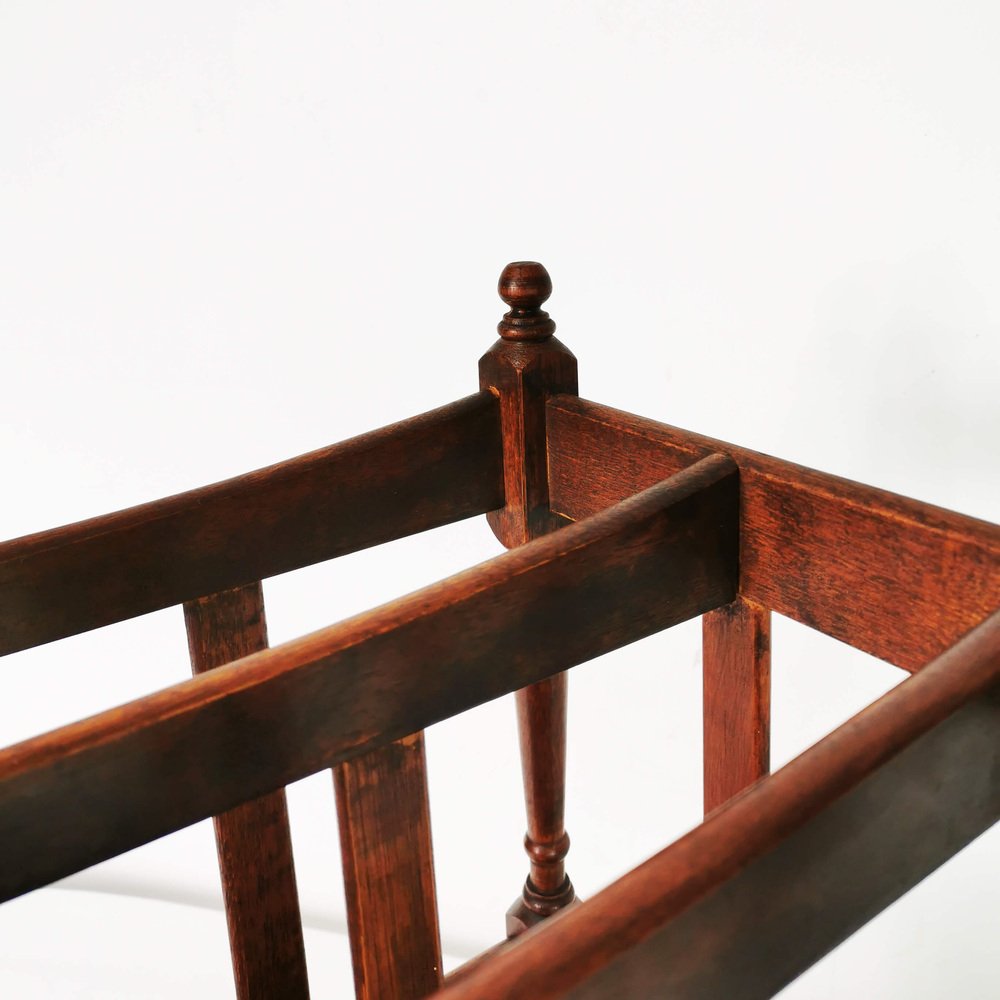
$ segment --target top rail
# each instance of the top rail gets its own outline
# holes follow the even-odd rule
[[[25,892],[322,769],[731,601],[736,589],[738,473],[730,459],[716,455],[588,520],[567,527],[393,603],[283,645],[244,658],[147,697],[0,751],[0,900]]]
[[[925,668],[905,681],[783,768],[729,801],[697,828],[595,896],[459,971],[439,995],[445,1000],[528,995],[539,1000],[605,1000],[658,996],[687,1000],[708,997],[756,1000],[771,996],[995,822],[1000,812],[1000,611]]]
[[[569,395],[548,400],[547,426],[551,508],[573,519],[585,517],[712,453],[729,454],[741,469],[741,595],[907,670],[915,671],[1000,607],[1000,526],[971,518]]]
[[[353,439],[226,481],[150,503],[0,544],[0,655],[48,642],[502,507],[504,500],[498,406],[490,392],[480,393]]]

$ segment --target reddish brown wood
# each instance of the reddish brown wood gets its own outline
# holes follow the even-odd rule
[[[195,673],[193,680],[0,752],[0,901],[214,814],[239,995],[305,997],[307,988],[283,785],[311,772],[334,766],[358,992],[365,998],[427,996],[441,981],[422,727],[517,689],[528,820],[530,876],[508,924],[517,933],[551,912],[553,919],[501,944],[448,979],[445,998],[769,997],[994,822],[1000,808],[1000,528],[576,398],[576,360],[555,338],[545,304],[552,284],[541,265],[520,261],[504,270],[499,289],[510,308],[498,327],[502,339],[480,360],[481,393],[401,424],[211,487],[0,545],[0,655],[184,601]],[[698,614],[704,614],[706,823],[588,902],[577,906],[564,866],[565,668]],[[482,512],[511,553],[414,595],[269,651],[258,579]],[[767,777],[769,607],[918,673],[777,774]]]
[[[361,1000],[416,1000],[433,992],[441,984],[442,972],[423,733],[418,733],[338,765],[334,771],[349,928],[357,998]]]
[[[212,671],[129,704],[0,751],[0,858],[0,899],[18,895],[310,774],[418,731],[441,720],[733,600],[737,581],[737,474],[731,459],[713,457],[585,522],[572,525],[374,611]]]
[[[552,335],[555,325],[540,307],[552,289],[548,274],[539,263],[517,262],[504,269],[498,287],[502,298],[511,308],[497,327],[502,336],[479,361],[480,387],[499,398],[503,461],[504,505],[486,516],[501,542],[509,548],[521,544],[562,524],[550,516],[546,456],[545,404],[550,395],[577,392],[577,364],[574,355]],[[518,339],[508,339],[516,331]]]
[[[577,366],[575,357],[553,335],[556,325],[541,307],[552,293],[552,282],[545,268],[534,261],[507,264],[498,281],[498,293],[510,309],[497,326],[501,338],[480,361],[480,388],[496,393],[500,403],[506,506],[486,516],[499,539],[510,548],[562,526],[565,522],[555,519],[549,510],[545,441],[545,402],[551,394],[577,392]],[[575,900],[575,891],[563,864],[570,844],[564,824],[567,680],[562,676],[518,692],[516,699],[527,818],[525,848],[530,860],[530,871],[521,894],[506,914],[507,935],[514,936]]]
[[[1000,606],[1000,527],[566,395],[548,403],[548,447],[552,508],[570,518],[583,518],[712,452],[729,454],[741,469],[741,595],[907,670],[916,670]]]
[[[517,942],[518,937],[504,939],[470,959],[445,975],[444,982],[450,986],[467,978],[480,966],[492,960],[494,956],[502,953],[508,949],[514,947]]]
[[[309,998],[303,936],[285,795],[283,787],[214,817],[217,846],[237,994],[241,1000],[269,996]],[[193,673],[197,675],[268,647],[262,587],[257,583],[187,602],[184,611]]]
[[[707,814],[768,773],[770,745],[770,612],[743,597],[703,616],[703,657],[704,809]]]
[[[570,843],[563,822],[566,779],[566,674],[557,675],[518,692],[517,716],[528,818],[528,832],[523,842],[531,864],[527,888],[540,898],[536,904],[552,913],[570,901],[564,897],[572,891],[563,861]]]
[[[1000,818],[1000,616],[999,612],[936,660],[792,762],[716,811],[702,825],[588,901],[524,935],[486,961],[471,968],[440,992],[442,1000],[494,997],[571,998],[578,1000],[646,997],[759,999],[771,996]]]
[[[520,261],[508,264],[502,271],[498,284],[498,294],[510,308],[498,325],[497,330],[503,340],[510,342],[542,342],[548,340],[556,330],[555,324],[541,307],[552,294],[552,282],[547,270],[538,262]]]
[[[497,403],[489,393],[481,393],[422,415],[247,475],[131,509],[0,544],[0,654],[13,652],[267,577],[497,508],[504,502]]]

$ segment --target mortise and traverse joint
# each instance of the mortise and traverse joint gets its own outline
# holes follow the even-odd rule
[[[486,516],[496,535],[509,548],[524,544],[568,523],[550,511],[546,451],[545,407],[550,395],[577,393],[577,368],[575,356],[554,336],[555,323],[542,307],[552,292],[552,281],[540,263],[523,261],[506,265],[499,279],[498,293],[509,308],[497,327],[500,338],[480,361],[480,388],[492,390],[500,400],[505,496],[505,507]],[[511,938],[575,901],[575,892],[563,865],[570,843],[564,825],[566,743],[567,678],[564,672],[518,692],[516,697],[527,819],[525,846],[531,867],[521,895],[506,914],[507,934]]]

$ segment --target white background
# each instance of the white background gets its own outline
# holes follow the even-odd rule
[[[17,536],[231,476],[431,408],[477,389],[476,358],[490,346],[501,311],[494,281],[508,259],[541,259],[556,283],[549,309],[580,364],[582,395],[994,521],[999,520],[1000,174],[1000,10],[994,2],[703,3],[18,3],[0,2],[0,316],[4,378],[0,414],[4,476],[1,536]],[[699,628],[693,622],[572,672],[568,808],[571,876],[585,897],[699,821]],[[434,728],[428,736],[441,915],[446,950],[462,958],[495,942],[525,873],[513,705],[506,699]],[[995,955],[1000,838],[988,834],[790,988],[787,997],[997,997],[1000,981]],[[11,657],[5,665],[0,740],[2,745],[185,678],[183,617],[177,608]],[[321,626],[499,552],[480,518],[265,583],[273,644]],[[903,677],[901,672],[781,619],[774,640],[774,765],[782,764]],[[64,966],[50,958],[48,987],[13,972],[61,916],[58,889],[1,908],[0,991],[43,996],[134,996],[113,974],[115,948],[139,949],[152,968],[174,962],[198,923],[178,919],[173,936],[129,913],[122,941],[73,916],[72,934],[93,934],[99,956]],[[220,906],[210,828],[206,823],[74,877],[75,888]],[[330,777],[324,773],[289,789],[303,907],[312,928],[343,929],[343,904]],[[901,823],[899,850],[921,833]],[[210,922],[225,957],[222,917]]]

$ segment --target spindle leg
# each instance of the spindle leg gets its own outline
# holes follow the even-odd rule
[[[535,262],[516,262],[504,268],[497,290],[509,309],[497,327],[501,337],[480,361],[480,386],[498,394],[503,444],[505,507],[486,516],[496,535],[509,549],[558,528],[562,522],[551,514],[549,506],[546,452],[545,405],[549,395],[577,393],[577,367],[574,355],[552,335],[556,325],[541,307],[551,294],[551,281],[545,268]],[[573,887],[565,872],[564,861],[569,844],[563,821],[565,778],[567,678],[563,674],[521,691],[516,695],[527,817],[525,844],[531,867],[523,891],[506,915],[507,934],[511,938],[575,900]]]
[[[237,993],[240,1000],[275,997],[303,1000],[309,996],[302,929],[284,789],[279,789],[213,818]],[[268,647],[262,587],[255,583],[184,603],[184,611],[193,673],[199,674]]]
[[[566,874],[564,862],[570,843],[564,824],[564,803],[566,751],[567,675],[563,673],[516,693],[516,699],[527,817],[527,830],[524,842],[531,868],[521,894],[507,913],[507,936],[513,937],[574,901],[576,892]]]
[[[432,849],[423,733],[418,733],[334,767],[334,775],[351,947],[357,997],[361,1000],[416,1000],[435,991],[442,982],[441,955]]]
[[[706,815],[754,782],[769,773],[770,739],[770,611],[739,596],[733,603],[703,615],[704,810]]]

